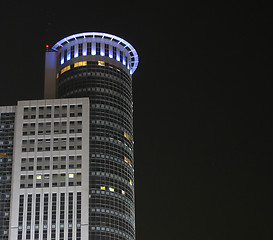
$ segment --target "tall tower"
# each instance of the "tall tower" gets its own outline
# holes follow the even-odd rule
[[[135,239],[135,209],[134,186],[133,125],[132,75],[138,66],[138,54],[131,44],[121,38],[110,34],[95,32],[87,32],[69,36],[59,41],[50,49],[46,53],[44,94],[46,99],[55,98],[75,98],[88,97],[90,101],[89,118],[89,191],[88,217],[89,239]]]

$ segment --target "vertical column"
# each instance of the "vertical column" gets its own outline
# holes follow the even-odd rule
[[[73,192],[70,192],[68,198],[68,240],[72,240],[73,238]]]
[[[60,196],[60,210],[59,214],[60,218],[60,224],[59,228],[60,226],[59,236],[59,240],[64,240],[64,227],[65,223],[64,225],[65,213],[65,193],[61,193]]]
[[[74,58],[77,58],[79,56],[78,49],[78,44],[75,44],[74,47]]]
[[[18,222],[18,236],[17,234],[18,240],[20,240],[22,239],[23,231],[23,221],[24,205],[24,195],[20,195],[19,202],[19,207]]]
[[[83,45],[83,56],[86,56],[87,54],[87,42],[84,42]]]
[[[61,65],[64,64],[64,51],[63,51],[59,54],[61,54],[61,60],[60,61]]]
[[[54,193],[52,195],[52,202],[51,215],[52,213],[51,218],[51,227],[52,225],[51,232],[51,240],[55,240],[56,238],[56,222],[57,206],[57,195],[58,194]]]
[[[48,225],[49,227],[48,216],[49,211],[48,202],[49,196],[48,194],[44,194],[44,198],[43,213],[43,222],[42,227],[43,225],[42,229],[43,233],[43,239],[47,239],[48,235]]]
[[[113,48],[112,44],[109,44],[109,58],[113,58]]]
[[[39,239],[39,228],[43,226],[42,225],[40,226],[39,224],[40,220],[39,222],[40,218],[40,194],[36,194],[35,200],[36,198],[35,209],[35,217],[34,221],[35,219],[34,239]]]
[[[26,240],[31,239],[31,227],[32,211],[32,194],[28,194],[27,201],[27,212],[26,227]]]
[[[100,54],[101,56],[105,56],[105,44],[101,42],[100,49]]]
[[[96,55],[96,42],[92,42],[91,54],[92,56]]]
[[[77,206],[76,204],[77,208],[76,217],[77,221],[76,219],[77,224],[76,227],[77,227],[76,234],[76,240],[81,240],[81,192],[77,192]]]

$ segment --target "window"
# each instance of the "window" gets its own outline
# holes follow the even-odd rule
[[[88,42],[87,45],[87,55],[91,55],[91,42]]]
[[[109,186],[109,190],[112,192],[114,192],[114,188],[110,187]]]
[[[131,140],[131,139],[129,135],[125,132],[124,133],[124,137],[128,139],[130,142]]]
[[[82,62],[78,62],[74,64],[74,68],[82,66],[86,66],[87,65],[87,61],[80,61]]]
[[[102,190],[106,190],[105,187],[106,186],[101,186],[100,189]]]
[[[69,173],[68,177],[70,178],[74,178],[74,173]]]
[[[109,44],[105,44],[105,56],[109,56]]]
[[[42,175],[36,175],[36,179],[39,180],[43,179],[42,178]]]
[[[81,56],[82,56],[83,48],[83,43],[80,43],[78,46],[78,55]]]
[[[71,46],[71,50],[70,48],[71,54],[71,59],[75,57],[74,56],[75,46]]]
[[[101,66],[105,66],[105,62],[103,61],[98,61],[98,65]]]
[[[115,47],[113,47],[113,58],[116,59],[117,48]]]
[[[124,161],[127,162],[132,168],[132,164],[130,160],[126,157],[124,157]]]
[[[99,55],[100,53],[100,43],[98,42],[96,42],[96,55]]]
[[[67,71],[70,70],[70,69],[71,68],[69,64],[68,66],[63,68],[62,70],[61,68],[61,74],[62,74]]]

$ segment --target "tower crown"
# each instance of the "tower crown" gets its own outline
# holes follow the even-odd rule
[[[132,75],[136,69],[138,65],[139,59],[138,55],[134,47],[129,43],[123,39],[114,35],[106,33],[94,32],[86,32],[84,33],[74,34],[64,38],[56,43],[56,44],[51,48],[59,53],[59,64],[62,65],[67,61],[71,60],[72,58],[76,58],[80,56],[88,56],[86,55],[97,56],[108,57],[115,60],[125,66],[130,72]]]

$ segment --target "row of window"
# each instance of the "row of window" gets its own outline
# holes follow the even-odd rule
[[[133,225],[135,224],[131,217],[127,214],[121,213],[121,212],[106,208],[100,207],[101,208],[96,207],[98,208],[91,208],[91,212],[100,213],[111,215],[113,215],[121,217],[124,219],[125,219],[131,223]]]
[[[45,118],[51,118],[52,114],[50,113],[42,113],[44,114],[40,114],[39,113],[38,118],[42,119]],[[26,119],[34,119],[36,118],[36,114],[24,114],[23,118]],[[61,118],[67,117],[67,113],[61,113],[63,114],[56,113],[52,116],[54,116],[54,118],[58,118],[63,117]],[[71,117],[80,117],[82,116],[82,112],[80,112],[76,113],[72,112],[68,115]]]
[[[53,130],[52,128],[51,130],[51,126],[53,123],[51,124],[51,122],[39,122],[37,132],[38,130],[38,135],[50,135],[52,131],[55,134],[66,134],[67,132],[72,133],[81,133],[82,131],[82,121],[69,121],[71,122],[65,121],[57,121],[59,122],[54,122]],[[24,123],[23,126],[23,136],[35,135],[35,130],[36,123]],[[68,126],[68,130],[67,128]]]
[[[107,44],[102,44],[99,42],[94,43],[96,42],[90,43],[92,42],[87,42],[86,44],[80,43],[77,45],[70,46],[70,48],[66,49],[62,52],[60,52],[58,56],[58,60],[61,65],[65,63],[65,62],[77,57],[82,56],[92,55],[93,56],[97,55],[104,56],[115,59],[116,61],[120,62],[125,66],[127,66],[128,71],[130,67],[129,65],[128,58],[125,53],[126,52],[120,51],[117,47]]]
[[[52,151],[50,150],[56,151],[60,151],[68,149],[71,150],[81,150],[82,148],[82,138],[80,137],[75,138],[70,136],[69,141],[69,146],[67,146],[67,138],[59,138],[49,139],[51,138],[45,139],[37,139],[37,146],[36,148],[37,152],[46,151]],[[22,140],[22,152],[34,152],[35,150],[35,139],[30,139],[26,140]],[[51,146],[51,140],[53,140],[53,146]]]
[[[32,188],[33,186],[33,178],[37,179],[36,180],[36,188],[47,187],[51,186],[53,187],[57,187],[74,186],[81,186],[81,173],[71,173],[65,174],[67,173],[63,173],[59,174],[51,174],[53,175],[47,174],[26,175],[21,175],[20,177],[21,181],[20,184],[20,188]]]
[[[53,170],[64,169],[68,168],[66,164],[61,164],[61,163],[59,164],[53,164],[52,167]],[[42,170],[50,170],[50,165],[49,165],[43,164],[45,165],[37,165],[36,168],[37,171]],[[21,171],[34,171],[35,167],[33,166],[21,166]],[[76,164],[69,164],[68,167],[70,169],[80,169],[82,166],[82,164],[80,163]]]
[[[65,110],[65,112],[68,108],[69,106],[70,111],[71,111],[82,109],[82,104],[75,105],[73,104],[72,106],[72,104],[68,106],[66,105],[54,105],[54,111],[61,111]],[[34,106],[32,107],[24,107],[24,113],[29,112],[35,112],[38,108],[39,110],[40,111],[51,111],[53,108],[53,106],[40,106],[38,107]]]
[[[50,167],[54,170],[61,169],[66,169],[68,165],[68,169],[80,169],[82,165],[81,162],[81,156],[79,155],[77,156],[69,156],[69,161],[66,162],[66,156],[54,156],[52,159],[52,163],[50,161],[50,157],[37,157],[37,159],[32,158],[22,158],[21,161],[21,171],[27,171],[42,170],[50,170]],[[49,166],[52,164],[52,167]],[[34,162],[35,160],[37,164]]]

